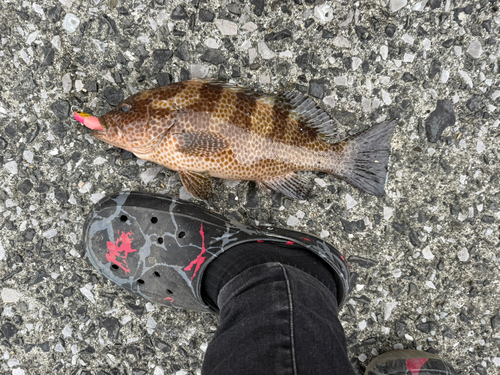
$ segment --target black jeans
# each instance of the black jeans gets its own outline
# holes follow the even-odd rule
[[[202,370],[203,375],[293,374],[351,375],[354,371],[348,359],[344,331],[338,319],[337,302],[329,289],[312,276],[296,268],[278,263],[266,263],[248,269],[231,280],[221,289],[218,299],[218,305],[220,309],[220,325],[212,341],[208,346]]]

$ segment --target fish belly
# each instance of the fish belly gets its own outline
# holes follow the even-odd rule
[[[249,157],[246,163],[245,159],[239,160],[233,151],[230,149],[211,155],[205,155],[195,154],[191,155],[173,150],[169,150],[153,155],[148,159],[171,170],[180,171],[207,172],[213,177],[231,180],[260,180],[272,177],[286,174],[293,171],[298,167],[283,160],[275,160],[268,158],[260,159],[256,159]]]

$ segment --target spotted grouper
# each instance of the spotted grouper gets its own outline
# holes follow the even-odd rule
[[[309,98],[296,91],[273,96],[253,92],[232,84],[209,80],[194,79],[138,93],[128,98],[111,111],[98,118],[82,112],[74,112],[75,118],[91,129],[93,136],[109,144],[132,152],[139,158],[153,162],[178,172],[185,188],[196,198],[208,201],[212,200],[212,177],[234,180],[254,180],[261,188],[274,190],[294,199],[308,199],[312,189],[312,183],[297,171],[319,171],[331,174],[370,194],[383,197],[390,152],[390,143],[395,126],[395,121],[382,122],[352,137],[337,143],[332,143],[337,137],[337,130],[332,119]]]

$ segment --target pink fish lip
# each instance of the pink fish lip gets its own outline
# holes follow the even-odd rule
[[[104,129],[100,122],[98,118],[83,112],[74,112],[74,118],[81,123],[87,127],[92,130],[103,131],[104,131]]]
[[[81,112],[74,112],[74,118],[81,123],[84,124],[84,117],[79,113]]]

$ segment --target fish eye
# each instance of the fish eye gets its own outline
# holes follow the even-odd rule
[[[121,107],[122,112],[128,112],[131,108],[131,106],[127,104],[123,104]]]

